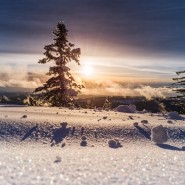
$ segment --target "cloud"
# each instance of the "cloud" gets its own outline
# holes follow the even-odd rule
[[[163,86],[164,87],[152,87],[152,85],[148,85],[140,84],[141,85],[135,84],[129,84],[110,81],[100,81],[96,82],[85,82],[85,84],[86,88],[82,90],[82,94],[93,95],[114,96],[143,96],[147,98],[145,99],[151,99],[155,97],[163,98],[167,97],[172,96],[173,93],[171,89],[167,87]]]
[[[24,66],[17,66],[5,65],[1,65],[0,80],[0,87],[3,88],[16,88],[20,89],[22,88],[33,89],[41,85],[46,79],[45,75],[41,75],[28,72],[26,67]]]
[[[0,81],[0,87],[8,87],[6,88],[11,87],[26,88],[36,88],[38,85],[38,83],[34,81],[19,80],[9,79],[11,80],[5,81]]]
[[[158,53],[179,54],[184,55],[185,44],[184,43],[185,38],[184,33],[185,29],[184,20],[185,1],[163,0],[156,0],[154,1],[142,0],[142,2],[134,0],[130,1],[116,0],[118,1],[106,0],[73,0],[69,1],[65,0],[56,0],[54,4],[53,1],[46,0],[43,6],[43,1],[29,0],[18,3],[15,1],[7,0],[0,3],[1,7],[1,14],[0,18],[1,32],[0,38],[2,47],[0,47],[0,52],[38,52],[38,45],[46,39],[50,37],[49,34],[54,27],[57,21],[63,18],[67,26],[73,39],[82,45],[85,51],[88,55],[93,52],[97,55],[98,51],[106,50],[104,52],[107,54],[114,52],[124,53],[128,47],[132,49],[136,48],[140,54],[140,48],[145,55],[149,51]],[[28,47],[31,43],[35,47]]]
[[[164,98],[172,95],[173,94],[172,90],[164,86],[164,84],[151,84],[153,83],[147,84],[141,81],[139,85],[138,81],[134,83],[126,80],[124,82],[122,81],[113,81],[104,79],[100,80],[93,80],[89,81],[81,79],[78,75],[73,75],[76,80],[77,84],[84,84],[86,88],[81,90],[82,94],[91,95],[115,96],[143,96],[149,99],[156,97]],[[2,65],[1,68],[0,77],[0,89],[6,89],[13,88],[17,90],[26,89],[30,89],[30,92],[31,91],[37,87],[42,85],[47,79],[48,77],[44,75],[28,72],[26,67],[24,66],[8,66]]]

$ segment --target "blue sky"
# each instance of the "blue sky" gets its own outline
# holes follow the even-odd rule
[[[55,27],[58,21],[63,20],[69,32],[69,40],[82,50],[81,61],[82,66],[85,64],[92,65],[96,73],[96,77],[103,78],[118,79],[122,81],[129,79],[134,82],[138,83],[138,79],[142,81],[147,79],[147,82],[170,82],[176,71],[181,70],[185,68],[185,22],[185,0],[157,0],[153,1],[145,0],[67,0],[18,0],[14,1],[10,0],[0,0],[0,66],[1,64],[0,73],[12,73],[12,71],[18,75],[22,72],[25,74],[29,72],[33,72],[41,74],[47,71],[47,67],[36,63],[42,56],[44,46],[52,42],[52,31]],[[76,66],[72,66],[73,70],[78,73]],[[10,78],[14,77],[9,74]]]

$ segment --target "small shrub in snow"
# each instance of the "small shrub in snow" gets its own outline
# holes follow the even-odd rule
[[[167,132],[166,131],[162,125],[158,125],[160,126],[157,126],[153,128],[152,127],[151,134],[151,140],[155,142],[157,144],[162,144],[166,142],[167,142],[168,138]]]

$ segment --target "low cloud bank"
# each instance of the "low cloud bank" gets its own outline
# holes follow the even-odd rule
[[[3,66],[2,64],[1,68],[0,77],[0,87],[3,88],[28,88],[33,89],[37,87],[43,83],[46,79],[47,78],[43,75],[36,74],[28,72],[27,73],[27,69],[25,66],[21,67],[17,66],[13,67],[14,66]]]
[[[118,82],[106,81],[100,81],[102,82],[97,82],[91,83],[93,82],[87,83],[85,83],[86,87],[86,89],[84,89],[83,88],[82,93],[92,95],[96,95],[115,96],[143,96],[147,98],[147,99],[151,99],[155,97],[164,98],[172,96],[174,93],[171,88],[165,87],[152,87],[152,85],[132,84],[123,84]]]
[[[89,81],[85,81],[78,77],[76,77],[76,82],[79,84],[84,84],[86,88],[82,90],[82,94],[91,95],[117,96],[143,96],[149,99],[156,97],[164,98],[170,96],[174,94],[172,90],[172,89],[162,86],[155,87],[151,84],[147,85],[133,83],[121,82],[114,82],[109,80]],[[16,88],[17,90],[25,88],[28,89],[34,89],[37,87],[42,85],[47,79],[48,78],[44,75],[37,74],[28,72],[23,68],[15,69],[11,67],[5,67],[1,66],[1,70],[0,77],[0,87],[1,89],[12,88]]]

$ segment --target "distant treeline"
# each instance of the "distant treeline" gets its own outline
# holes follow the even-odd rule
[[[109,97],[110,104],[110,108],[113,109],[120,105],[127,105],[132,104],[136,105],[138,111],[146,110],[147,111],[154,113],[165,111],[169,112],[172,111],[176,111],[182,114],[185,114],[185,101],[176,99],[163,99],[157,98],[150,100],[148,100],[144,97],[128,97],[130,96],[124,97],[119,96],[115,96],[113,97]],[[102,108],[105,104],[107,97],[103,96],[81,96],[76,102],[76,107],[87,108],[93,109],[94,108]],[[29,94],[30,93],[25,93],[23,92],[19,93],[0,92],[0,103],[3,104],[13,104],[24,105],[26,101],[25,101]]]
[[[142,111],[145,110],[149,112],[155,113],[160,112],[165,112],[165,111],[169,112],[173,111],[177,111],[178,113],[185,114],[185,101],[180,100],[176,99],[163,99],[157,98],[149,100],[148,100],[144,97],[132,97],[126,96],[128,97],[122,97],[118,96],[118,97],[115,96],[110,98],[111,106],[112,110],[113,109],[120,105],[127,105],[132,104],[136,105],[138,111]],[[79,99],[79,104],[84,108],[89,108],[91,107],[87,107],[90,101],[92,105],[97,108],[99,107],[103,107],[106,97],[87,97],[83,99]]]
[[[29,94],[30,93],[18,92],[13,93],[9,92],[0,92],[0,103],[3,104],[10,104],[23,105],[25,104],[24,101],[27,97]]]

